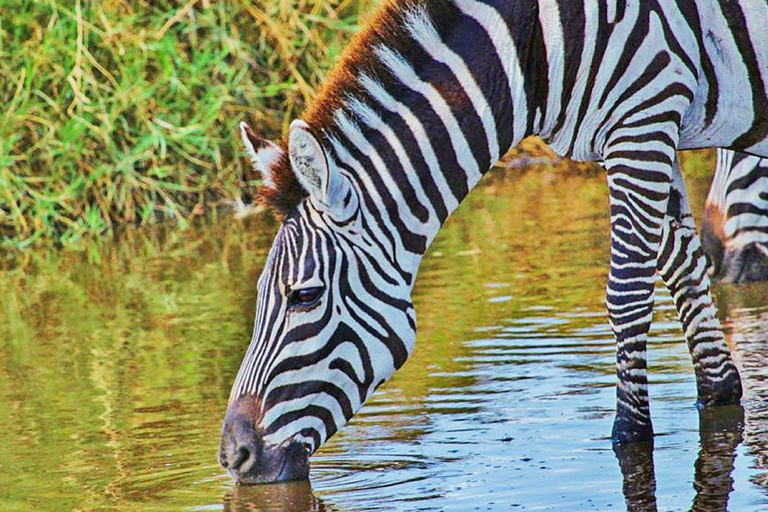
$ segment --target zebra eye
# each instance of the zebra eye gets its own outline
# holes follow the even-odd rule
[[[309,288],[297,289],[291,291],[288,298],[288,304],[289,308],[307,308],[312,306],[321,298],[324,288],[322,287],[307,287]]]

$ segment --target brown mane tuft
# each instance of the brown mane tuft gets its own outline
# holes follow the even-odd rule
[[[327,137],[335,134],[334,115],[338,110],[343,109],[350,96],[364,96],[365,92],[361,90],[358,79],[363,74],[382,82],[389,82],[391,78],[378,60],[375,54],[376,47],[383,43],[406,57],[412,52],[413,42],[406,31],[404,16],[410,9],[423,8],[437,24],[450,25],[456,18],[457,9],[450,0],[389,0],[371,16],[363,30],[354,36],[324,82],[316,98],[301,117],[306,121],[328,150]],[[272,172],[273,187],[260,187],[257,192],[257,202],[274,209],[279,214],[288,214],[308,195],[294,175],[286,156]]]
[[[395,21],[403,17],[404,7],[415,4],[410,0],[389,0],[384,3],[367,21],[364,29],[357,33],[351,40],[343,52],[337,64],[333,66],[316,98],[304,113],[303,118],[311,127],[325,127],[333,123],[332,118],[335,111],[341,107],[346,97],[357,82],[360,72],[371,72],[376,66],[376,60],[373,51],[375,45],[383,40],[394,41],[399,23]]]

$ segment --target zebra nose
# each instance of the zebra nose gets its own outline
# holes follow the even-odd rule
[[[219,455],[220,464],[234,474],[244,474],[256,468],[263,451],[263,442],[256,432],[250,419],[243,415],[238,415],[225,419]]]
[[[306,480],[309,476],[309,452],[304,445],[286,440],[276,445],[265,445],[263,434],[257,426],[255,410],[257,409],[255,400],[251,397],[241,397],[230,404],[224,421],[219,456],[219,462],[239,484],[272,483],[293,480]]]

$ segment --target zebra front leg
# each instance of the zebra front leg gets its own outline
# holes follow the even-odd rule
[[[707,272],[707,264],[689,207],[679,164],[675,161],[670,195],[664,225],[662,243],[658,261],[658,270],[674,300],[693,362],[698,390],[698,405],[703,406],[739,403],[742,393],[741,381],[722,332],[710,291],[710,282]]]
[[[609,318],[617,343],[617,407],[612,436],[614,443],[622,443],[653,440],[653,432],[650,415],[647,375],[646,342],[652,316],[656,266],[670,186],[675,148],[647,137],[642,143],[627,143],[625,137],[623,142],[610,149],[604,162],[609,183],[611,222],[611,262],[606,297]]]

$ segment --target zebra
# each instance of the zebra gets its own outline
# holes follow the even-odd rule
[[[691,216],[676,150],[719,146],[768,157],[768,34],[763,30],[768,11],[766,0],[715,3],[708,0],[649,1],[505,0],[393,0],[384,5],[345,50],[307,111],[290,125],[286,138],[278,143],[262,140],[244,123],[240,134],[250,159],[264,179],[257,198],[282,219],[259,281],[253,336],[232,387],[223,424],[219,460],[236,481],[247,484],[309,478],[309,456],[342,427],[382,383],[405,363],[415,344],[416,318],[411,293],[421,260],[444,221],[502,155],[528,135],[540,135],[557,154],[579,161],[597,161],[604,167],[609,188],[611,239],[606,304],[617,347],[616,411],[611,438],[614,443],[653,442],[647,381],[646,340],[652,317],[656,272],[673,295],[695,370],[699,406],[739,403],[742,392],[739,375],[723,336],[711,296],[705,256]]]
[[[711,266],[711,274],[714,278],[727,282],[759,281],[768,279],[768,159],[718,148],[716,170],[706,202],[702,232],[702,244]]]

